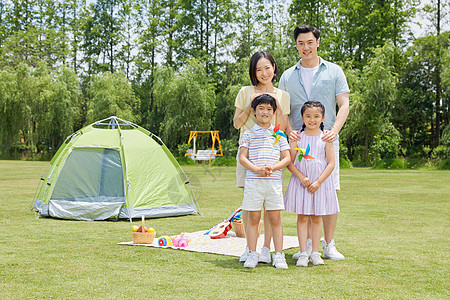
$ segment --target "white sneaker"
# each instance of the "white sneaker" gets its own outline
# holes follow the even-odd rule
[[[313,252],[311,255],[310,260],[313,265],[324,265],[324,262],[320,255],[321,254],[317,252]]]
[[[274,256],[272,257],[273,261],[273,266],[274,266],[278,269],[288,269],[288,266],[286,262],[284,253],[280,253],[278,252],[272,255]]]
[[[249,249],[247,246],[245,250],[243,253],[240,257],[239,262],[245,262],[247,259],[249,251]]]
[[[296,266],[308,267],[306,266],[308,266],[309,258],[306,252],[301,252],[301,253],[297,261]]]
[[[244,264],[244,268],[254,268],[257,266],[258,262],[259,254],[255,251],[249,251],[247,259]]]
[[[259,256],[259,262],[266,263],[271,263],[270,249],[266,247],[262,247]]]
[[[308,238],[307,241],[306,246],[306,250],[308,257],[311,256],[312,250],[312,239]],[[296,253],[291,257],[294,259],[299,259],[300,255],[301,255],[301,251],[300,251]]]
[[[322,241],[323,255],[323,256],[325,259],[336,260],[344,260],[345,258],[342,254],[338,252],[335,246],[335,243],[333,238],[327,245],[326,240]]]

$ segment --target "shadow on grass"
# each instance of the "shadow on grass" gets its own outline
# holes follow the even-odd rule
[[[238,257],[229,257],[231,258],[223,259],[219,259],[219,258],[214,260],[204,261],[206,262],[221,268],[226,269],[231,269],[240,270],[246,272],[250,272],[255,269],[249,268],[245,268],[243,267],[244,263],[240,262]],[[268,267],[273,268],[272,264],[260,263],[257,266],[258,269]]]

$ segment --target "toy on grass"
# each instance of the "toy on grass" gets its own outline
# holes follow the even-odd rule
[[[280,130],[280,124],[279,124],[275,126],[272,134],[269,130],[269,134],[275,138],[273,145],[277,144],[282,136],[287,139],[287,137],[284,132]]]
[[[310,146],[309,143],[306,149],[298,148],[294,148],[300,152],[298,158],[299,164],[301,160],[303,158],[304,158],[308,160],[314,159],[315,158],[309,155],[310,150]]]
[[[187,247],[189,243],[189,238],[185,237],[183,233],[182,233],[179,235],[175,236],[172,240],[172,242],[173,246],[178,247]]]
[[[158,245],[161,246],[172,246],[172,238],[169,236],[163,236],[159,237],[158,241]]]
[[[235,215],[234,216],[231,220],[231,222],[239,220],[241,220],[241,211],[240,211]]]
[[[221,222],[217,224],[205,232],[205,235],[209,235],[211,239],[216,239],[223,238],[227,235],[228,231],[232,228],[231,221],[242,209],[240,206],[239,208],[234,211],[228,218]]]

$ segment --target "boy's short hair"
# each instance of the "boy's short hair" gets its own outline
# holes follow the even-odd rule
[[[320,37],[320,31],[315,27],[311,25],[305,24],[298,26],[294,29],[294,40],[296,41],[299,34],[304,33],[312,32],[317,41]]]
[[[254,98],[251,104],[251,106],[255,111],[257,106],[263,103],[266,104],[266,103],[271,105],[274,111],[278,110],[277,109],[277,106],[276,101],[274,97],[268,94],[263,94]]]

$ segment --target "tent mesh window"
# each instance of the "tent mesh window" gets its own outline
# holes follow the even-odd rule
[[[119,150],[104,148],[75,148],[70,154],[65,163],[56,182],[51,198],[53,200],[79,201],[88,202],[125,202],[123,171]]]

